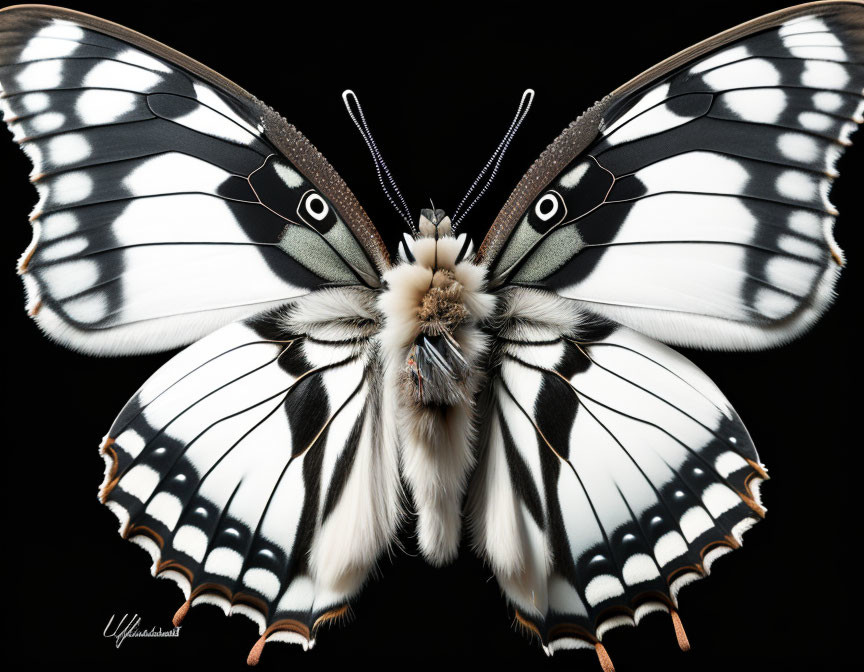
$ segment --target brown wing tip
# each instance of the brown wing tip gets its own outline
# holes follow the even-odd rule
[[[516,609],[515,612],[515,617],[518,624],[525,631],[537,636],[542,642],[543,638],[541,633],[536,624],[527,619]]]
[[[178,609],[174,615],[172,619],[172,624],[176,627],[180,627],[190,608],[191,604],[190,600],[187,599]]]
[[[339,621],[347,615],[349,608],[349,604],[345,604],[339,607],[331,609],[324,613],[316,619],[312,627],[312,634],[322,625],[334,620]]]
[[[745,459],[748,463],[757,473],[761,478],[765,480],[769,480],[770,478],[764,466],[750,459]]]
[[[670,608],[670,612],[675,632],[676,637],[679,647],[682,651],[688,651],[692,648],[683,626],[679,613],[674,608]]]
[[[255,666],[259,663],[262,652],[266,643],[266,634],[260,637],[250,651],[247,657],[247,665],[251,666]]]
[[[741,498],[744,502],[748,506],[761,518],[765,518],[766,512],[764,508],[759,504],[751,497],[741,494]]]
[[[610,657],[604,646],[599,641],[594,644],[597,656],[603,672],[615,672],[615,669]]]

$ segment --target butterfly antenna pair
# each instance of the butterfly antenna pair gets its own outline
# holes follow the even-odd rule
[[[464,218],[488,190],[495,178],[504,156],[509,146],[527,115],[533,102],[535,94],[534,89],[526,89],[523,93],[516,113],[507,131],[499,144],[459,203],[453,214],[452,220],[454,233]],[[490,170],[491,172],[488,178],[467,207],[462,208]]]
[[[362,108],[356,95],[352,90],[348,89],[342,93],[342,99],[351,118],[361,135],[372,157],[379,182],[386,197],[399,216],[408,226],[414,235],[418,233],[411,216],[411,212],[376,144],[366,121]]]
[[[526,89],[523,93],[516,113],[506,133],[459,203],[453,214],[452,221],[454,233],[463,219],[489,189],[497,174],[502,160],[531,107],[535,94],[534,89]],[[351,118],[361,135],[372,157],[379,182],[386,197],[399,216],[408,226],[414,235],[418,233],[407,204],[377,146],[366,121],[362,108],[356,95],[352,90],[348,89],[342,93],[343,101]],[[488,174],[488,178],[467,206],[468,200]]]

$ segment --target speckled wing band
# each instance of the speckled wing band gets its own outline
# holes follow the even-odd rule
[[[13,136],[34,164],[31,178],[40,196],[32,216],[35,237],[19,263],[31,314],[49,335],[76,349],[102,354],[122,354],[160,350],[186,344],[229,322],[272,307],[323,285],[380,285],[379,273],[389,265],[383,244],[354,197],[326,160],[296,129],[245,91],[198,63],[144,36],[106,21],[67,10],[36,6],[17,6],[0,11],[0,107]]]
[[[480,248],[480,259],[490,268],[490,285],[542,285],[594,312],[669,343],[725,349],[761,348],[790,340],[815,322],[830,302],[843,257],[831,234],[837,212],[828,199],[838,160],[864,116],[864,4],[857,2],[812,2],[751,21],[690,48],[644,73],[599,102],[566,130],[541,156],[518,186]]]

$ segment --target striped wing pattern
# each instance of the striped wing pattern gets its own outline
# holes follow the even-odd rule
[[[491,562],[501,586],[517,610],[517,618],[540,637],[547,651],[596,645],[610,628],[635,623],[652,611],[674,611],[680,587],[707,574],[714,559],[740,545],[743,532],[764,515],[757,488],[766,475],[744,425],[717,387],[688,360],[656,341],[627,328],[577,313],[566,330],[543,324],[504,327],[496,354],[498,370],[491,396],[489,424],[483,435],[479,483],[471,510],[477,543]]]
[[[670,64],[660,75],[637,78],[649,83],[626,86],[595,106],[602,118],[593,141],[534,200],[493,265],[494,274],[517,282],[542,284],[600,314],[669,343],[724,349],[757,348],[789,340],[812,324],[830,303],[843,255],[830,234],[837,214],[828,197],[838,161],[864,116],[864,4],[828,3],[805,10],[789,10],[773,21],[756,21],[742,36],[718,40],[715,48],[704,47],[699,57]]]
[[[291,326],[296,304],[224,327],[175,356],[141,387],[116,419],[102,447],[107,469],[99,496],[120,520],[120,533],[152,554],[154,575],[175,580],[188,598],[175,620],[180,621],[190,605],[212,603],[231,613],[242,613],[257,622],[262,636],[255,658],[266,640],[292,641],[311,647],[316,626],[345,612],[347,599],[360,588],[372,563],[394,532],[398,475],[381,442],[377,356],[367,333],[299,331]]]
[[[320,189],[330,167],[270,109],[218,75],[124,28],[62,10],[25,7],[4,11],[0,23],[0,103],[5,121],[31,160],[39,201],[32,215],[35,238],[19,263],[32,315],[49,336],[87,353],[122,354],[164,350],[204,338],[173,357],[133,396],[111,427],[101,449],[107,469],[98,496],[119,519],[121,534],[151,554],[153,575],[176,581],[186,596],[175,623],[194,605],[209,604],[252,618],[261,635],[248,660],[256,663],[267,640],[314,646],[316,627],[342,615],[397,530],[400,492],[394,390],[381,389],[379,272],[388,266],[375,231],[342,216],[357,204]],[[790,339],[812,324],[827,307],[844,256],[830,234],[837,214],[828,197],[838,160],[864,116],[864,4],[828,2],[781,12],[709,41],[613,93],[575,123],[535,166],[558,166],[544,183],[529,171],[512,228],[494,226],[480,250],[500,303],[494,324],[486,324],[490,345],[489,386],[481,392],[476,469],[466,507],[475,542],[490,563],[521,624],[540,638],[547,652],[593,646],[607,671],[611,666],[600,641],[607,631],[658,611],[671,613],[683,648],[676,598],[682,586],[707,574],[716,558],[741,545],[742,534],[764,515],[758,485],[768,477],[743,424],[725,397],[696,366],[659,342],[725,349],[764,347]],[[300,170],[289,145],[320,168]],[[582,148],[560,161],[573,137]]]
[[[165,57],[107,33],[108,22],[78,20],[73,13],[35,8],[16,8],[4,13],[0,34],[0,105],[13,136],[34,163],[31,178],[40,196],[31,218],[35,237],[19,263],[31,314],[48,334],[77,349],[106,355],[161,350],[189,343],[223,325],[277,305],[324,283],[375,284],[377,273],[327,199],[273,146],[264,125],[285,123],[247,93],[220,88],[218,74],[208,82]],[[122,28],[132,41],[146,39]]]

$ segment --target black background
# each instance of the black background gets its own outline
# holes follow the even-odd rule
[[[664,57],[738,23],[783,6],[783,2],[700,2],[590,3],[587,8],[573,0],[567,3],[498,3],[485,6],[406,3],[397,6],[279,3],[71,2],[67,5],[132,27],[204,62],[275,107],[311,139],[344,177],[379,228],[392,239],[400,225],[379,190],[366,150],[342,107],[340,91],[351,86],[359,95],[380,146],[414,211],[432,200],[451,211],[506,129],[524,87],[536,88],[536,104],[502,167],[497,183],[466,225],[478,240],[523,172],[560,130],[594,101]],[[638,628],[613,630],[603,639],[619,672],[648,669],[768,669],[792,662],[828,662],[851,645],[860,554],[852,552],[860,524],[848,455],[861,441],[851,431],[859,400],[852,391],[853,305],[861,305],[860,226],[864,218],[864,153],[857,147],[844,157],[832,199],[842,212],[835,235],[850,259],[838,285],[839,298],[814,331],[781,349],[757,353],[686,353],[718,383],[743,417],[774,479],[762,489],[769,517],[747,535],[744,548],[719,562],[712,577],[684,590],[681,611],[694,651],[680,654],[668,617],[652,616]],[[111,614],[138,613],[144,626],[170,627],[170,618],[183,600],[173,583],[152,579],[146,554],[117,536],[115,518],[95,500],[103,466],[96,449],[117,410],[169,354],[111,360],[80,356],[46,341],[21,309],[22,293],[12,262],[31,239],[25,220],[37,197],[25,181],[30,166],[6,135],[1,145],[4,284],[6,294],[5,537],[6,580],[13,592],[4,655],[23,651],[31,661],[93,661],[103,665],[200,666],[240,670],[258,634],[247,618],[226,619],[213,607],[192,610],[177,640],[129,640],[118,649],[102,633]],[[457,564],[434,570],[419,559],[410,529],[400,535],[404,547],[381,561],[379,575],[353,603],[349,624],[321,631],[312,653],[274,643],[265,648],[262,668],[325,669],[337,664],[413,666],[421,663],[600,670],[592,653],[561,653],[551,659],[519,632],[490,572],[465,545]]]

